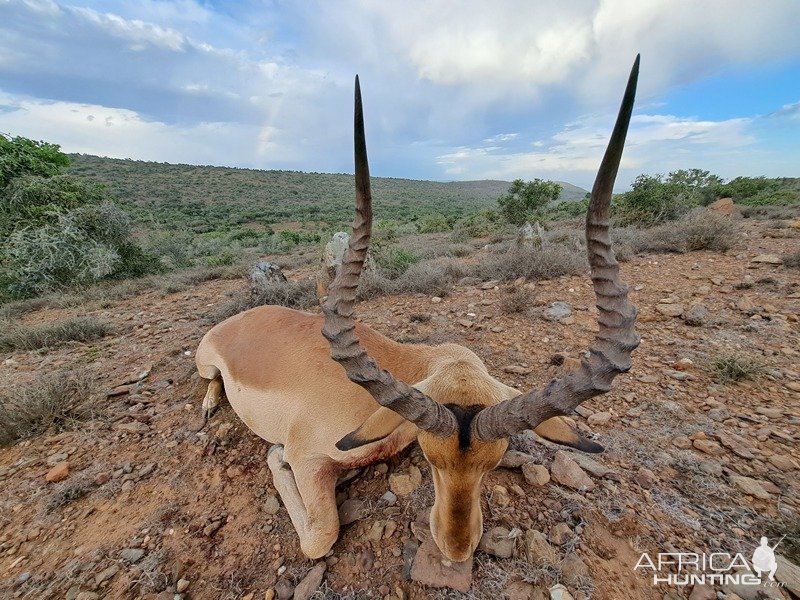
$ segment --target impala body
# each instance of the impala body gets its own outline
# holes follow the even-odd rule
[[[552,380],[544,389],[523,393],[493,378],[481,360],[470,349],[452,343],[436,346],[400,344],[354,321],[352,312],[357,284],[369,246],[372,218],[371,197],[360,91],[356,78],[355,142],[356,172],[356,216],[348,252],[323,305],[323,316],[275,306],[262,306],[234,316],[211,329],[202,340],[195,357],[200,375],[210,382],[202,407],[207,417],[219,403],[223,390],[235,412],[252,431],[273,445],[267,457],[273,480],[299,535],[302,551],[311,558],[323,557],[338,539],[339,523],[335,495],[336,480],[346,471],[389,458],[417,439],[430,466],[436,496],[430,519],[432,537],[444,555],[455,562],[469,558],[483,534],[480,495],[482,477],[499,463],[507,448],[509,436],[531,428],[547,439],[588,451],[603,449],[580,436],[565,418],[583,401],[610,390],[613,377],[630,369],[630,354],[640,341],[633,328],[636,312],[627,299],[627,287],[620,281],[608,234],[608,217],[611,194],[632,109],[639,61],[637,57],[608,149],[600,167],[587,214],[587,248],[599,314],[600,330],[586,358],[568,363],[573,367],[561,378]]]

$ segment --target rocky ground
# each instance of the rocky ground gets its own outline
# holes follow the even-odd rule
[[[781,599],[800,592],[790,564],[784,562],[778,572],[786,587],[653,587],[650,575],[633,569],[643,552],[741,552],[749,559],[762,534],[773,543],[786,534],[777,552],[797,564],[800,448],[800,270],[782,265],[780,259],[798,250],[800,238],[789,228],[778,237],[764,223],[744,221],[736,248],[724,254],[704,251],[678,255],[639,255],[623,265],[623,277],[631,286],[642,340],[629,375],[619,377],[611,394],[588,401],[574,417],[579,427],[607,448],[604,454],[588,456],[525,436],[512,441],[516,452],[486,478],[483,493],[485,537],[470,564],[443,563],[425,525],[433,493],[428,468],[416,444],[390,461],[368,467],[338,489],[343,528],[331,555],[316,564],[304,558],[285,509],[276,495],[266,463],[268,444],[251,434],[226,404],[204,425],[199,412],[204,389],[194,370],[194,349],[209,326],[207,315],[231,293],[243,293],[243,281],[211,281],[178,293],[146,292],[134,298],[63,309],[43,309],[21,317],[31,325],[86,313],[113,324],[115,333],[95,342],[66,344],[48,351],[11,352],[2,357],[2,387],[22,386],[60,368],[85,368],[103,393],[93,418],[61,433],[51,432],[0,450],[0,596],[11,598],[307,598],[316,591],[326,597],[439,598],[756,598],[759,593]],[[531,283],[463,282],[444,298],[405,295],[367,301],[357,307],[361,320],[397,340],[413,342],[459,341],[476,351],[499,379],[523,389],[541,385],[559,372],[559,356],[577,356],[593,335],[596,315],[590,282],[584,275]],[[758,366],[753,380],[722,382],[713,366],[728,355]],[[531,311],[508,314],[504,301],[513,285],[530,290]]]

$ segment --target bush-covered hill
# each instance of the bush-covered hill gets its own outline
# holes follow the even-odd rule
[[[279,171],[265,171],[219,167],[184,165],[104,158],[86,155],[71,155],[71,173],[107,184],[122,206],[142,224],[155,219],[154,225],[184,226],[196,232],[225,230],[238,224],[251,223],[270,225],[287,221],[345,223],[351,220],[354,189],[352,175]],[[504,181],[439,182],[373,177],[372,181],[377,219],[412,221],[425,214],[440,213],[448,217],[457,217],[480,209],[496,207],[497,198],[506,192],[511,183]],[[559,181],[563,187],[562,200],[582,199],[587,190]]]

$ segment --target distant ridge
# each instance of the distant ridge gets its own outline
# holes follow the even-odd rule
[[[194,219],[194,230],[218,230],[238,224],[255,222],[267,225],[286,222],[313,222],[346,223],[351,220],[354,187],[352,175],[185,165],[139,161],[72,154],[70,172],[105,183],[119,199],[120,203],[140,220],[144,219],[168,225]],[[497,207],[496,199],[508,190],[510,182],[494,180],[442,182],[372,177],[376,219],[410,221],[427,214],[440,213],[453,218],[475,210]],[[565,182],[559,182],[563,188],[561,200],[571,201],[583,198],[587,191]]]

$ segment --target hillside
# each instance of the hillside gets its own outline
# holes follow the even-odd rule
[[[416,443],[393,458],[365,468],[336,491],[345,524],[330,556],[316,564],[326,572],[317,598],[381,598],[385,600],[545,598],[555,582],[564,583],[575,600],[687,598],[689,589],[652,584],[653,572],[633,569],[643,552],[740,552],[749,558],[761,535],[780,543],[777,554],[798,563],[800,396],[799,348],[800,278],[796,256],[800,223],[793,220],[741,220],[731,251],[635,255],[621,266],[639,314],[640,347],[634,352],[632,371],[615,380],[612,392],[586,402],[573,417],[581,430],[607,448],[592,456],[519,437],[512,442],[540,467],[536,481],[518,468],[498,468],[487,475],[481,494],[485,536],[500,535],[508,548],[483,544],[470,563],[446,563],[430,550],[427,516],[434,498],[430,468]],[[99,598],[227,600],[288,598],[314,565],[300,551],[298,539],[266,466],[269,444],[252,433],[226,402],[206,424],[199,413],[205,387],[195,371],[194,353],[220,305],[249,293],[242,280],[195,280],[155,288],[120,291],[75,302],[36,303],[14,325],[32,330],[80,317],[108,325],[103,337],[30,350],[22,348],[2,352],[1,398],[79,398],[54,412],[52,426],[0,450],[0,598]],[[582,272],[526,283],[462,279],[439,298],[426,293],[390,295],[358,303],[359,320],[399,341],[462,343],[476,352],[501,381],[527,391],[560,374],[557,357],[575,359],[596,331],[594,300],[586,275]],[[769,598],[787,600],[800,589],[726,584],[694,587],[691,598]],[[584,484],[576,490],[556,470],[557,456],[571,458]],[[462,265],[492,261],[494,250],[478,239]],[[421,473],[413,489],[386,496],[395,477]],[[306,263],[285,272],[296,283],[313,276],[315,256]],[[556,302],[569,302],[572,314],[553,322],[545,311]],[[508,299],[521,292],[527,298],[525,311],[509,310]],[[426,586],[469,586],[466,595]],[[781,562],[775,578],[787,582],[787,562]],[[83,389],[95,391],[88,400],[80,400]],[[435,234],[417,243],[436,244]]]
[[[288,221],[342,223],[350,222],[353,193],[353,175],[278,171],[266,171],[220,167],[183,165],[104,158],[86,155],[71,155],[71,173],[106,183],[122,205],[141,222],[155,222],[163,225],[181,223],[196,231],[224,230],[235,224],[254,223],[269,225]],[[508,189],[510,183],[505,181],[438,182],[372,177],[376,218],[412,221],[425,214],[438,213],[454,217],[477,210],[496,207],[496,199]],[[564,188],[562,199],[567,200],[581,199],[587,191],[567,183],[560,182]]]

